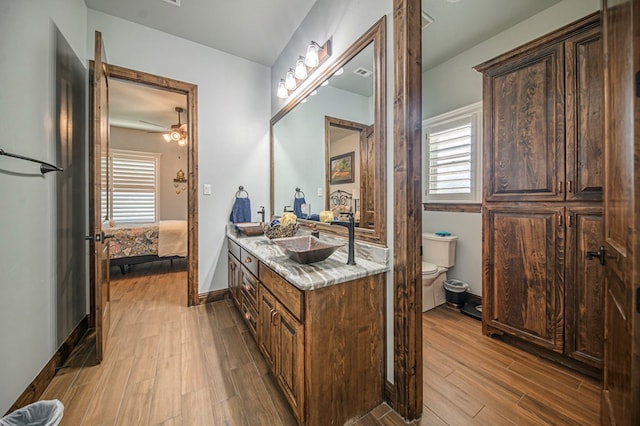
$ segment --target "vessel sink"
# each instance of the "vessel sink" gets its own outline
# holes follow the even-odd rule
[[[240,232],[248,236],[252,236],[261,235],[264,233],[263,224],[258,222],[246,222],[244,223],[239,223],[235,224],[236,229]]]
[[[344,244],[336,244],[328,243],[310,235],[285,238],[271,240],[276,244],[282,248],[287,256],[294,261],[303,264],[313,263],[327,259],[332,253]]]

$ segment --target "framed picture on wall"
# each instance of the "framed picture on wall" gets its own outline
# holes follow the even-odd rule
[[[354,159],[355,151],[335,156],[330,158],[330,184],[354,183],[354,172],[353,168],[354,164]]]

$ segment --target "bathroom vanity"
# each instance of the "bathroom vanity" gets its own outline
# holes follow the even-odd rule
[[[230,293],[235,304],[239,309],[299,423],[307,425],[343,424],[370,411],[383,401],[384,379],[384,308],[388,249],[358,244],[356,251],[356,265],[347,265],[346,246],[337,251],[326,260],[310,264],[298,264],[287,257],[279,247],[264,236],[247,237],[228,231]]]

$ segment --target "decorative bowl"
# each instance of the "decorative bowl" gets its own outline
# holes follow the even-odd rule
[[[289,223],[291,224],[272,226],[266,223],[263,228],[264,234],[270,239],[274,239],[285,238],[294,236],[297,232],[299,228],[298,223]]]
[[[241,233],[243,233],[248,236],[262,235],[264,232],[263,224],[256,222],[246,222],[244,223],[239,223],[235,224],[235,228]]]
[[[309,235],[301,236],[274,240],[274,243],[281,247],[288,257],[298,263],[305,264],[317,262],[327,259],[334,251],[343,246],[343,244],[334,244],[323,241],[315,237]]]

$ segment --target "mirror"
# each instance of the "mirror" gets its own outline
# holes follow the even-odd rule
[[[296,211],[302,226],[309,226],[314,222],[323,233],[345,234],[347,229],[315,221],[320,211],[331,210],[338,216],[337,220],[347,220],[341,213],[352,212],[356,220],[356,239],[386,245],[386,57],[386,17],[383,17],[319,75],[312,80],[296,97],[271,120],[271,215],[279,215],[286,210]]]

